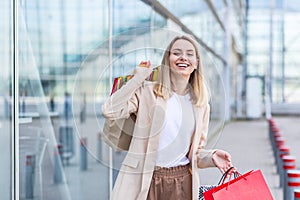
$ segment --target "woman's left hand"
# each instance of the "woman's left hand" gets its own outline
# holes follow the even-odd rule
[[[219,150],[218,148],[213,154],[212,158],[214,163],[219,169],[222,173],[222,174],[224,173],[233,166],[231,162],[231,155],[227,152],[223,150]]]

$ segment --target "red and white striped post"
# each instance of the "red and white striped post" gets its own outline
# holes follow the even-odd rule
[[[282,157],[283,165],[283,169],[286,170],[291,170],[296,169],[296,160],[295,156],[289,155],[283,155]]]
[[[283,138],[283,134],[280,132],[276,132],[272,134],[271,141],[272,147],[274,152],[276,152],[277,144],[276,145],[276,142],[278,139],[276,138],[280,138],[284,139]],[[280,142],[280,140],[280,139],[279,140],[279,141],[279,142],[278,141],[277,143],[281,143]]]
[[[277,137],[275,139],[275,145],[277,149],[279,146],[285,145],[285,141],[283,137],[281,136]]]
[[[285,190],[284,191],[284,200],[294,200],[294,190],[296,189],[300,189],[300,170],[287,170],[287,181],[286,186],[287,186]]]
[[[272,139],[274,135],[274,133],[280,132],[280,131],[276,124],[274,120],[269,120],[269,136],[271,140],[272,140]]]
[[[300,189],[295,189],[294,192],[294,200],[300,200]]]
[[[269,134],[271,141],[272,139],[273,133],[272,128],[275,124],[274,118],[273,120],[272,118],[268,120],[269,124]]]
[[[275,162],[277,167],[277,171],[279,174],[282,170],[282,166],[281,155],[285,155],[289,154],[290,150],[290,148],[286,146],[285,145],[285,141],[283,137],[277,137],[279,138],[275,138],[276,142],[275,155]]]
[[[280,161],[279,152],[279,148],[280,146],[284,146],[285,144],[285,139],[282,137],[276,137],[275,140],[275,160],[277,167],[277,171],[278,173],[281,168]]]
[[[294,156],[290,155],[284,155],[281,157],[282,161],[282,176],[280,176],[280,186],[286,187],[287,185],[287,170],[292,170],[296,169],[296,158]]]

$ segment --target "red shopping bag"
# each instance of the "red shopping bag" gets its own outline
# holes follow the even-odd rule
[[[241,175],[234,179],[220,185],[204,193],[204,199],[207,200],[274,200],[264,178],[260,170],[253,170]]]

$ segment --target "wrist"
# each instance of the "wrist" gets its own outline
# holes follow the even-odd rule
[[[215,150],[212,154],[212,161],[215,166],[216,168],[217,166],[215,160],[215,158],[216,152],[219,150]]]

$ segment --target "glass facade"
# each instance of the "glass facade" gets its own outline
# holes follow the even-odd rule
[[[0,174],[1,178],[0,181],[0,199],[10,200],[12,196],[12,190],[14,186],[15,181],[14,170],[11,165],[14,165],[14,157],[12,151],[14,135],[13,126],[12,114],[14,98],[13,89],[13,83],[14,63],[13,51],[14,47],[12,30],[13,31],[12,17],[13,13],[13,5],[11,1],[1,1],[0,6],[0,13],[1,11],[0,20],[1,18],[0,27],[0,43],[2,47],[0,50],[0,62],[1,66],[0,81],[0,138],[0,158],[2,161],[0,167]]]
[[[1,158],[12,161],[15,155],[18,159],[17,164],[12,162],[1,165],[2,180],[5,187],[1,187],[1,199],[10,199],[14,194],[21,199],[93,199],[97,198],[108,199],[109,195],[122,155],[112,152],[101,140],[101,131],[104,119],[101,115],[101,103],[109,95],[113,77],[130,73],[141,60],[151,60],[153,64],[159,65],[163,51],[172,37],[182,32],[179,26],[173,23],[141,1],[87,1],[33,1],[14,1],[15,5],[6,3],[1,7],[6,12],[1,23],[4,47],[1,61],[4,66],[1,81],[2,110],[0,127],[2,131]],[[170,0],[165,6],[189,28],[197,27],[195,36],[200,38],[217,53],[223,56],[224,47],[224,32],[204,1],[191,1],[190,3],[197,6],[184,9]],[[214,53],[202,48],[203,60],[211,87],[212,94],[224,94],[213,97],[213,119],[212,132],[216,132],[222,127],[224,115],[222,97],[225,93],[222,78],[223,62],[214,58]],[[11,109],[15,102],[18,106],[17,127],[13,123]],[[17,41],[16,51],[12,51],[12,41]],[[17,23],[17,30],[12,30],[12,25]],[[15,180],[11,174],[15,174],[19,178]],[[13,88],[13,83],[18,84],[17,89]],[[15,55],[18,62],[12,62]],[[19,97],[14,101],[14,93]],[[14,82],[12,76],[19,80]],[[197,19],[191,22],[191,17]],[[14,70],[19,73],[13,75]],[[17,139],[17,143],[10,142]],[[13,193],[12,188],[17,189]]]
[[[202,62],[212,95],[211,104],[211,118],[208,147],[213,147],[216,143],[225,122],[239,113],[245,93],[245,80],[250,77],[258,77],[264,81],[270,81],[273,102],[282,103],[292,103],[299,102],[299,75],[297,53],[299,49],[299,32],[295,28],[300,18],[299,13],[300,5],[296,0],[289,2],[275,1],[272,10],[268,1],[213,1],[195,0],[141,1],[109,0],[105,1],[61,0],[47,1],[43,0],[1,1],[0,41],[3,47],[1,50],[0,119],[1,150],[0,157],[4,162],[0,166],[1,180],[0,199],[7,200],[15,196],[21,199],[108,199],[124,153],[114,153],[101,139],[101,133],[104,121],[101,111],[101,106],[106,98],[110,95],[113,78],[131,73],[141,60],[150,60],[155,65],[159,66],[165,48],[174,36],[186,32],[193,35],[199,43]]]
[[[300,4],[296,1],[285,1],[281,0],[271,1],[261,1],[249,0],[249,7],[248,18],[247,49],[246,59],[247,67],[247,76],[260,76],[270,86],[266,90],[270,95],[273,104],[296,104],[300,102],[299,93],[299,71],[297,68],[299,60],[296,55],[299,50],[299,32],[295,28],[299,21],[299,12]]]

